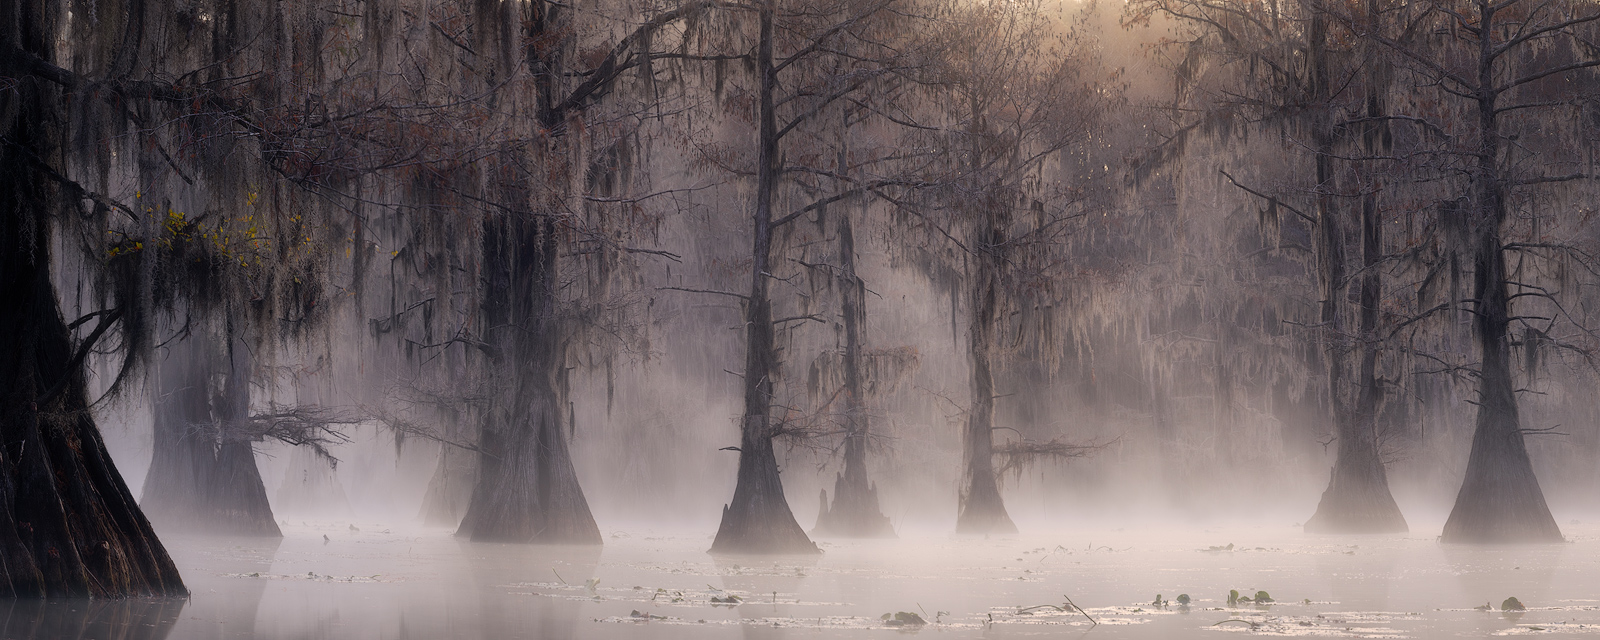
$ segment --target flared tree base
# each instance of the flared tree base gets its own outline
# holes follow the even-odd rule
[[[740,462],[733,500],[724,507],[719,528],[709,553],[716,554],[816,554],[820,552],[794,517],[784,494],[776,460],[770,438],[751,437],[747,430],[740,449]]]
[[[540,400],[508,427],[486,432],[479,462],[479,477],[471,502],[456,534],[476,542],[494,542],[573,545],[602,545],[603,540],[575,473],[566,440],[549,394],[532,394]]]
[[[812,555],[820,553],[820,549],[809,538],[793,517],[785,504],[782,514],[763,513],[759,514],[734,512],[731,505],[724,507],[721,525],[709,553],[719,555]]]
[[[1380,534],[1409,532],[1408,525],[1393,497],[1388,485],[1385,471],[1375,449],[1364,453],[1342,453],[1330,475],[1330,483],[1322,496],[1316,512],[1304,525],[1304,532],[1315,534]]]
[[[1470,478],[1462,490],[1440,537],[1441,542],[1474,544],[1559,543],[1564,539],[1538,487],[1536,480],[1527,480],[1531,486],[1508,486],[1482,487],[1483,481],[1473,483]]]
[[[958,515],[956,531],[958,535],[1016,535],[1018,530],[1006,511],[1003,504],[968,504]]]
[[[1304,532],[1315,534],[1378,534],[1405,533],[1409,531],[1407,523],[1387,488],[1363,490],[1340,490],[1330,487],[1324,494],[1316,512],[1304,525]]]
[[[893,538],[897,537],[888,518],[881,513],[875,487],[869,485],[863,490],[851,491],[845,484],[844,478],[841,474],[836,480],[835,500],[830,508],[825,489],[820,493],[820,508],[817,522],[811,533],[821,537],[857,538]]]

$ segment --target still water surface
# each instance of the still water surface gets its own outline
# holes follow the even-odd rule
[[[467,543],[445,533],[366,524],[288,524],[282,541],[165,536],[194,596],[187,601],[13,604],[5,618],[4,637],[149,639],[275,638],[293,639],[712,638],[785,639],[838,638],[1224,638],[1243,635],[1381,638],[1434,638],[1515,635],[1600,636],[1600,527],[1567,525],[1568,544],[1516,547],[1441,546],[1430,536],[1310,537],[1290,527],[1073,532],[985,540],[942,537],[824,543],[825,555],[813,558],[714,558],[705,554],[709,535],[610,531],[603,549]],[[1266,590],[1276,603],[1227,605],[1230,589],[1248,597]],[[928,623],[894,626],[881,616],[905,611]],[[1518,615],[1496,610],[1511,595],[1529,608]],[[1188,607],[1176,604],[1179,593],[1192,597]],[[1154,605],[1157,593],[1170,604]]]

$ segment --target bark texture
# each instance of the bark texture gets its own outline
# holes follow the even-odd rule
[[[1473,291],[1473,333],[1480,352],[1481,366],[1478,389],[1478,413],[1465,477],[1441,537],[1441,541],[1468,543],[1557,542],[1564,540],[1545,500],[1526,448],[1512,374],[1508,333],[1511,317],[1502,231],[1507,219],[1506,180],[1501,171],[1496,59],[1498,55],[1494,38],[1479,38],[1476,103],[1478,122],[1476,160],[1469,203],[1454,214],[1470,216],[1468,228],[1472,231]],[[1497,5],[1477,2],[1478,17],[1485,26],[1494,24]]]
[[[0,12],[0,76],[15,80],[0,96],[0,247],[0,442],[0,596],[33,598],[51,596],[96,597],[186,594],[175,567],[111,461],[91,414],[83,371],[87,345],[75,344],[61,314],[51,277],[52,219],[66,209],[58,187],[41,165],[63,159],[65,101],[58,88],[30,75],[21,52],[54,62],[59,3],[33,0],[8,1]],[[103,330],[120,315],[114,311],[99,318],[98,328]]]
[[[770,416],[775,374],[779,371],[771,302],[768,287],[773,237],[772,214],[780,164],[774,97],[777,81],[773,58],[775,0],[765,0],[760,9],[760,30],[756,64],[760,74],[757,186],[753,210],[753,238],[750,292],[746,301],[746,366],[743,375],[744,398],[737,482],[732,502],[726,505],[710,553],[819,553],[818,549],[795,519],[783,492],[772,440],[779,434]]]
[[[482,424],[478,480],[457,534],[479,541],[600,544],[602,540],[572,466],[565,426],[566,404],[558,379],[565,361],[556,305],[557,232],[554,220],[524,211],[495,219],[486,232],[486,326],[499,328],[489,335],[494,347],[495,368],[509,381]]]
[[[569,450],[569,415],[564,372],[568,331],[562,324],[559,269],[560,227],[557,221],[572,193],[572,142],[567,135],[569,115],[585,103],[569,101],[561,92],[568,75],[567,47],[573,25],[565,7],[557,3],[529,2],[521,24],[526,61],[538,88],[536,114],[548,138],[537,152],[509,148],[501,152],[495,183],[503,209],[491,214],[484,231],[484,325],[491,367],[503,384],[481,427],[477,481],[457,534],[479,541],[598,544],[603,541],[577,478]],[[539,166],[538,176],[528,169]]]

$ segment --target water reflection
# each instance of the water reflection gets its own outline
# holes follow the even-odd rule
[[[44,638],[64,640],[165,640],[174,628],[185,605],[185,600],[168,598],[156,599],[139,598],[118,600],[13,600],[0,602],[0,638]]]
[[[246,537],[221,537],[194,535],[167,535],[166,539],[176,562],[185,570],[184,575],[193,593],[185,616],[194,626],[192,633],[209,638],[233,638],[244,639],[256,637],[256,623],[259,607],[270,581],[270,570],[282,541],[278,538]],[[206,567],[200,574],[188,567]]]
[[[808,574],[814,572],[819,562],[817,555],[777,556],[736,556],[720,555],[713,557],[724,591],[743,594],[744,601],[736,607],[741,619],[742,637],[748,640],[776,640],[787,637],[786,629],[772,623],[771,619],[786,618],[806,615],[796,603]]]
[[[1316,555],[1316,573],[1327,577],[1330,600],[1339,603],[1341,608],[1354,611],[1388,611],[1392,606],[1390,601],[1391,589],[1396,580],[1400,550],[1384,544],[1384,538],[1373,536],[1350,536],[1330,539],[1358,544],[1339,545],[1331,552]]]
[[[438,531],[406,531],[342,522],[296,530],[279,545],[241,539],[175,538],[169,544],[194,595],[191,604],[159,621],[130,608],[140,601],[70,604],[12,613],[0,637],[211,639],[215,638],[358,639],[458,638],[467,640],[595,638],[617,640],[862,638],[892,631],[878,620],[883,613],[915,611],[931,624],[892,633],[949,638],[1072,637],[1089,630],[1074,617],[1013,616],[1020,606],[1059,602],[1068,593],[1102,622],[1090,637],[1146,639],[1213,636],[1218,622],[1237,617],[1263,626],[1255,634],[1457,637],[1517,631],[1513,628],[1600,623],[1594,602],[1559,598],[1593,598],[1600,570],[1593,542],[1535,547],[1455,547],[1416,537],[1309,539],[1292,530],[1123,534],[1114,550],[1063,534],[1013,542],[927,538],[834,544],[825,556],[773,557],[707,556],[708,535],[613,534],[605,548],[471,543]],[[1270,606],[1225,607],[1227,589],[1267,590],[1280,601]],[[1195,598],[1189,609],[1149,607],[1156,592]],[[1498,605],[1514,595],[1530,608],[1522,618],[1502,615]],[[1245,540],[1228,553],[1206,550],[1212,540]],[[1492,598],[1494,611],[1472,611]]]
[[[468,557],[481,620],[481,637],[488,639],[523,637],[562,640],[575,637],[579,619],[591,614],[592,602],[601,592],[595,573],[603,549],[596,546],[526,545],[462,542],[461,549]]]

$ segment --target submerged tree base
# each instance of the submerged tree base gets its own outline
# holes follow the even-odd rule
[[[1463,483],[1440,538],[1444,543],[1552,543],[1565,541],[1549,509],[1527,451],[1504,358],[1488,358],[1480,396],[1484,398]]]
[[[724,507],[722,522],[712,546],[708,553],[716,555],[794,555],[817,554],[822,551],[809,538],[784,505],[786,518],[772,516],[762,517],[740,517],[733,512],[730,504]]]
[[[881,513],[874,484],[866,487],[863,495],[854,495],[845,485],[845,480],[842,474],[836,478],[835,499],[831,508],[828,502],[826,490],[822,490],[820,496],[820,508],[817,521],[811,535],[848,538],[897,538],[895,532],[888,518]]]
[[[1462,509],[1459,505],[1452,513],[1439,540],[1446,543],[1479,544],[1546,543],[1566,542],[1558,526],[1546,508],[1536,510],[1529,505],[1506,504],[1497,506],[1481,505],[1476,509]]]
[[[1306,533],[1319,534],[1368,534],[1405,533],[1409,531],[1407,522],[1387,489],[1362,491],[1339,489],[1331,486],[1325,491],[1315,514],[1305,524],[1303,529]]]
[[[1316,512],[1304,525],[1304,532],[1316,534],[1369,534],[1404,533],[1409,531],[1406,521],[1394,499],[1387,483],[1386,473],[1375,446],[1370,445],[1353,451],[1342,451],[1331,472],[1329,485],[1322,496]]]
[[[1514,480],[1476,477],[1469,464],[1468,476],[1440,537],[1441,542],[1474,544],[1521,543],[1551,543],[1564,542],[1564,538],[1547,505],[1530,467]]]
[[[775,457],[770,439],[745,437],[741,450],[738,480],[732,502],[724,507],[719,528],[709,553],[716,554],[817,554],[820,550],[796,521],[783,493]]]
[[[963,505],[958,515],[956,533],[962,535],[1015,535],[1019,532],[1002,503],[970,501]]]

